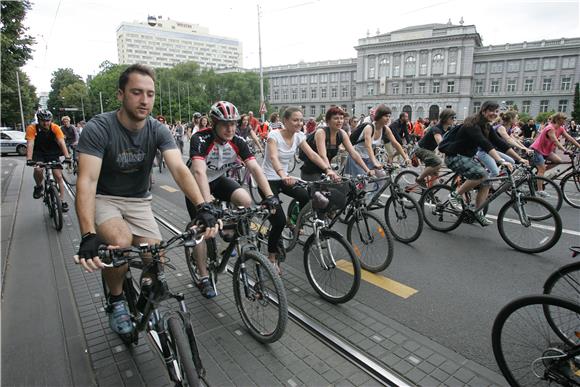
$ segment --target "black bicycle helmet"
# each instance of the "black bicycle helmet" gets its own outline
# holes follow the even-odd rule
[[[239,120],[240,116],[238,110],[232,103],[225,101],[219,101],[214,103],[210,109],[210,113],[209,114],[215,126],[216,122],[235,122]]]
[[[53,116],[51,112],[49,110],[45,109],[41,109],[37,111],[36,116],[39,122],[42,121],[48,121],[52,120]]]

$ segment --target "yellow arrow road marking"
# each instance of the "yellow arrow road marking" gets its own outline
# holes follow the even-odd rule
[[[174,192],[178,192],[179,190],[173,187],[167,185],[163,185],[161,186],[160,187],[160,188],[172,193]]]

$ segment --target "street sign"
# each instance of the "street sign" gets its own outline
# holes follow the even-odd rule
[[[262,102],[262,103],[259,110],[259,114],[263,114],[267,113],[267,111],[265,103],[266,102]]]

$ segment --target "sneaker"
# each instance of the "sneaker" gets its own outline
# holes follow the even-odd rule
[[[209,299],[213,298],[217,295],[212,283],[209,278],[203,278],[201,281],[199,286],[200,288],[201,293],[205,298]]]
[[[551,196],[548,192],[544,191],[536,191],[536,195],[539,197],[546,198],[550,198]]]
[[[455,191],[454,191],[450,193],[448,197],[449,203],[454,210],[460,211],[463,209],[464,203],[462,197]]]
[[[42,197],[43,195],[43,187],[42,185],[38,185],[34,187],[33,196],[34,199],[38,199]]]
[[[62,211],[64,212],[68,212],[69,208],[68,203],[66,202],[62,202]]]
[[[131,333],[133,330],[133,326],[125,300],[121,300],[110,304],[109,321],[110,326],[113,331],[120,335],[125,335]]]
[[[492,224],[494,223],[486,217],[483,212],[484,211],[478,211],[475,215],[476,220],[479,222],[482,227],[485,227]]]

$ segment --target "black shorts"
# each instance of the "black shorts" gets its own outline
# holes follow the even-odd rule
[[[33,152],[32,160],[36,162],[48,163],[53,161],[60,162],[60,155],[42,153],[40,152]],[[63,169],[62,165],[58,165],[53,169]]]
[[[210,192],[215,198],[226,202],[230,202],[233,192],[242,187],[234,180],[223,175],[213,181],[209,183]],[[191,219],[194,219],[196,216],[196,207],[187,197],[185,197],[187,209]]]

